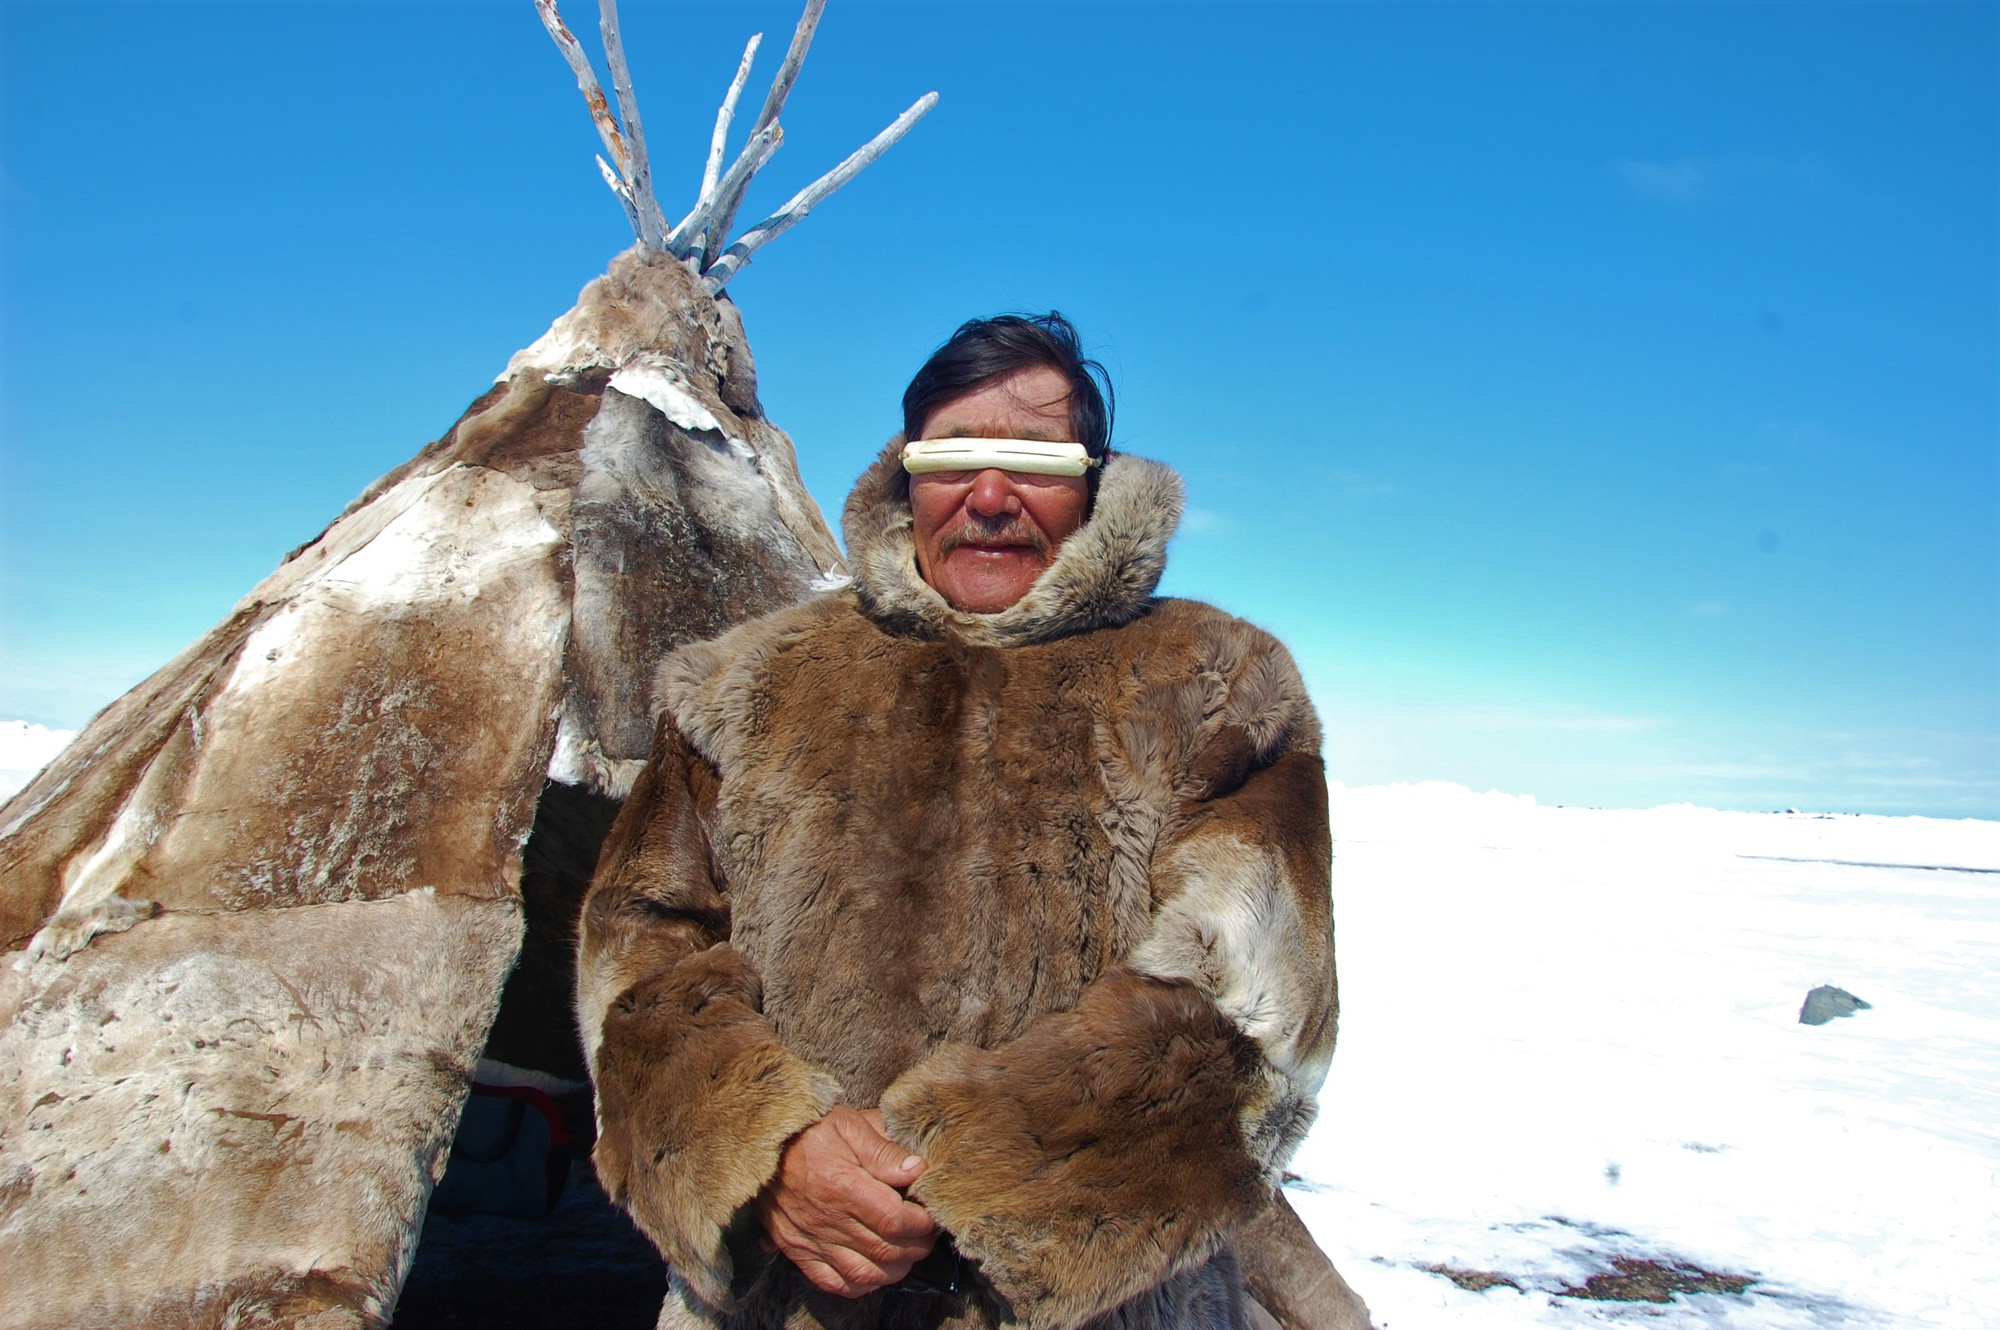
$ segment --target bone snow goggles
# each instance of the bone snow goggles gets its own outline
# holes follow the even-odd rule
[[[1100,462],[1090,457],[1084,446],[1078,443],[977,437],[953,437],[908,442],[901,455],[905,472],[914,475],[935,472],[980,471],[991,467],[1017,472],[1057,476],[1079,476]]]

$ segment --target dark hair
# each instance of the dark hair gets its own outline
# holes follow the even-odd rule
[[[1103,365],[1084,356],[1076,328],[1057,311],[1037,316],[1006,314],[964,322],[928,359],[909,384],[902,398],[905,439],[915,441],[931,413],[994,379],[1027,368],[1047,366],[1060,372],[1070,383],[1070,422],[1074,441],[1082,443],[1091,457],[1102,458],[1109,452],[1116,399]]]

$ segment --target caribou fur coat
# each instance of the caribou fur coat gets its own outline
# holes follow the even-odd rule
[[[1245,1314],[1230,1234],[1263,1216],[1281,1168],[1309,1126],[1334,1039],[1336,1007],[1329,894],[1330,847],[1319,728],[1291,658],[1269,635],[1204,604],[1153,597],[1182,504],[1179,479],[1164,466],[1122,454],[1106,466],[1090,517],[1020,603],[993,616],[956,612],[917,576],[905,488],[893,445],[860,480],[844,518],[856,583],[676,652],[661,669],[654,754],[611,834],[582,917],[578,1006],[600,1102],[599,1174],[669,1260],[674,1278],[661,1325],[812,1326],[1241,1327]],[[959,1296],[882,1291],[852,1302],[813,1291],[789,1263],[758,1251],[750,1206],[786,1141],[838,1102],[881,1109],[893,1137],[928,1161],[911,1194],[952,1234],[972,1276]]]

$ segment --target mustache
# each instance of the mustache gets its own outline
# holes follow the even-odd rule
[[[1029,548],[1045,560],[1050,554],[1050,545],[1045,535],[1032,524],[1011,515],[986,520],[971,518],[961,522],[942,537],[939,543],[940,555],[947,555],[965,545],[1011,545]]]

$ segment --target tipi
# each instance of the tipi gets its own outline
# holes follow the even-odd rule
[[[782,140],[778,119],[825,5],[810,0],[745,144],[725,167],[730,131],[758,44],[753,38],[723,99],[695,207],[670,227],[657,201],[613,0],[600,0],[611,97],[550,0],[535,6],[577,76],[610,158],[598,162],[639,237],[439,440],[381,479],[244,598],[220,625],[99,715],[0,815],[0,1327],[201,1326],[379,1327],[390,1321],[477,1066],[511,1063],[527,1088],[581,1071],[569,1020],[569,927],[605,830],[651,746],[645,685],[666,652],[843,579],[841,550],[799,477],[790,439],[763,415],[744,327],[723,287],[756,252],[892,146],[937,100],[928,93],[865,147],[730,241],[745,187]],[[1252,1293],[1290,1330],[1365,1327],[1367,1314],[1283,1203],[1235,1243]]]
[[[799,478],[790,439],[762,414],[743,326],[722,288],[752,255],[894,143],[936,100],[927,95],[869,145],[728,244],[743,190],[780,141],[779,117],[825,2],[811,0],[746,144],[725,170],[725,143],[756,45],[753,39],[722,106],[697,204],[669,227],[657,202],[612,0],[601,7],[617,113],[551,0],[536,3],[578,76],[613,163],[603,166],[640,239],[435,442],[381,480],[246,596],[224,622],[92,721],[71,746],[0,811],[0,1265],[0,1326],[386,1324],[523,934],[523,843],[555,924],[593,862],[604,809],[623,795],[650,746],[645,684],[667,650],[798,598],[845,569],[837,543]],[[512,1037],[530,1045],[567,1025],[560,937],[520,977],[558,995]]]

